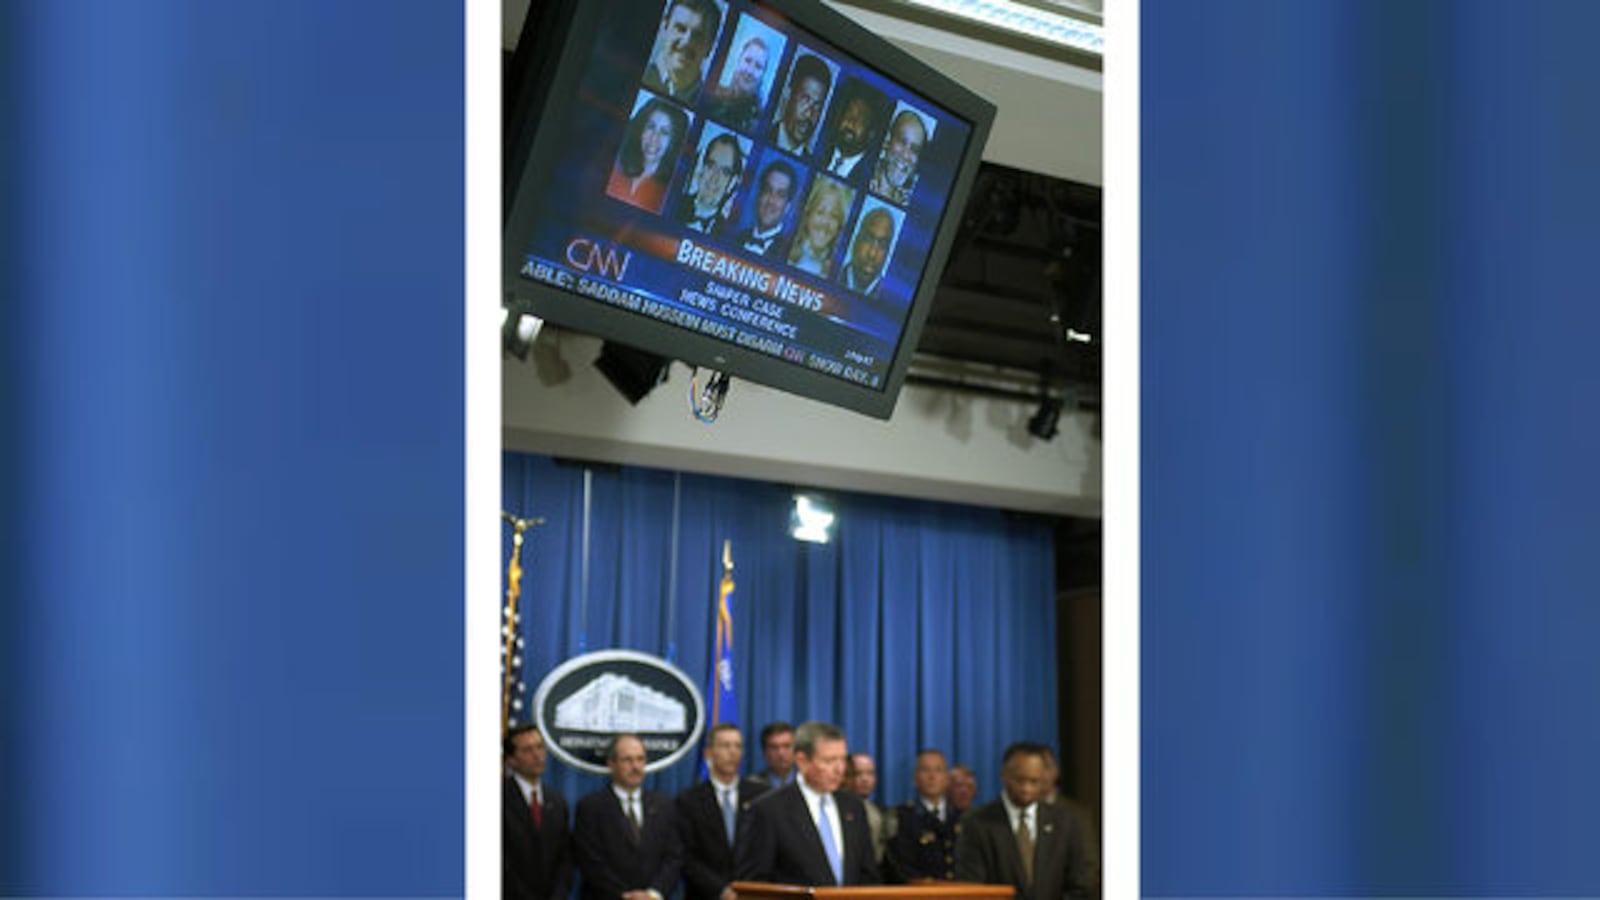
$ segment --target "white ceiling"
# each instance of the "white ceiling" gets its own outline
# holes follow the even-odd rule
[[[998,113],[983,157],[988,161],[1096,186],[1103,185],[1103,94],[1101,73],[1016,49],[833,0],[825,0],[829,5],[996,104]],[[503,0],[503,45],[507,50],[515,47],[530,0]]]

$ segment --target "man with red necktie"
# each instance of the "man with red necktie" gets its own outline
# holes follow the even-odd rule
[[[573,865],[569,850],[566,801],[558,790],[542,785],[541,779],[546,765],[546,742],[534,724],[521,724],[510,729],[503,741],[503,756],[507,772],[503,787],[503,826],[502,887],[504,900],[542,900],[565,897],[571,884]]]

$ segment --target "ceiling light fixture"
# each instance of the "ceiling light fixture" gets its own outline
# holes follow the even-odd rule
[[[504,352],[514,356],[523,361],[527,360],[530,348],[543,326],[543,320],[533,314],[525,304],[518,302],[502,307],[502,348]]]
[[[1104,53],[1104,30],[1100,25],[1010,0],[904,0],[912,5],[1099,56]]]
[[[791,534],[796,539],[809,542],[826,544],[830,542],[836,517],[835,513],[816,495],[797,493],[794,497],[794,509],[791,516]]]

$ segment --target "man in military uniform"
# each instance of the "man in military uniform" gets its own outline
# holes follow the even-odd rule
[[[955,880],[955,844],[958,831],[957,815],[946,799],[949,783],[949,772],[946,757],[937,749],[924,749],[917,754],[913,778],[918,798],[895,808],[897,827],[886,848],[886,867],[897,880],[908,882],[924,880]]]

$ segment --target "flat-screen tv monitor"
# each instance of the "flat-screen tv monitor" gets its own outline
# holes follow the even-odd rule
[[[884,419],[890,416],[975,174],[995,111],[993,105],[816,0],[534,0],[507,78],[504,269],[507,306],[526,304],[544,319],[615,342]]]

